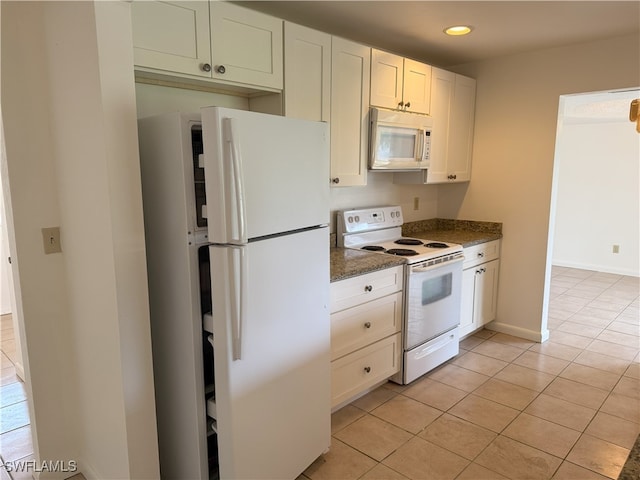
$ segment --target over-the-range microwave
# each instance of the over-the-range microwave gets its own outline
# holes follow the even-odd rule
[[[370,170],[387,171],[414,171],[425,170],[429,168],[430,159],[433,118],[427,115],[375,108],[370,108],[370,115],[371,129],[370,133],[369,166]]]

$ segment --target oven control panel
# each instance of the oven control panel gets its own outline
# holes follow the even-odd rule
[[[362,209],[347,210],[338,212],[338,230],[344,233],[352,233],[370,231],[386,228],[402,226],[403,222],[402,211],[400,206],[387,206],[383,207],[378,207]]]

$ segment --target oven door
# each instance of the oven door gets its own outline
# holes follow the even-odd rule
[[[459,324],[461,307],[462,267],[463,257],[446,263],[433,266],[425,267],[418,264],[408,266],[408,286],[405,337],[405,351],[413,348],[437,336],[454,328]]]

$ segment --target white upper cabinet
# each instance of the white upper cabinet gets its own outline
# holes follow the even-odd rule
[[[427,177],[427,183],[445,183],[469,181],[471,174],[471,163],[475,105],[475,80],[470,78],[434,67],[432,71],[432,82],[431,115],[434,121],[431,152],[431,162]]]
[[[211,57],[209,29],[209,3],[200,1],[184,2],[135,1],[132,4],[134,60],[135,65],[166,71],[211,78],[210,68],[205,65],[210,65]]]
[[[315,121],[330,121],[331,69],[331,35],[285,21],[284,29],[284,111],[286,116]]]
[[[371,59],[371,86],[370,105],[393,109],[400,109],[411,112],[429,114],[430,110],[431,88],[431,66],[387,52],[372,49]]]
[[[134,64],[146,72],[156,72],[183,78],[188,77],[214,80],[220,83],[273,90],[281,90],[283,86],[282,20],[226,2],[187,1],[181,2],[148,1],[140,0],[132,3],[132,18],[134,53]]]
[[[330,124],[331,146],[331,180],[333,186],[343,186],[366,185],[369,128],[368,121],[370,82],[370,47],[339,38],[332,37],[331,85],[331,117]]]
[[[211,62],[213,78],[221,80],[279,89],[283,86],[282,20],[226,2],[212,1],[210,5],[210,10],[212,57]]]

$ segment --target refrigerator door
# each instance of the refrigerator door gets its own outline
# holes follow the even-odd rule
[[[210,245],[213,298],[215,392],[220,477],[227,479],[294,479],[330,446],[330,334],[329,311],[329,244],[327,228],[319,228],[249,243],[245,246]]]
[[[209,240],[213,243],[243,245],[252,239],[329,223],[329,143],[327,124],[258,113],[217,107],[201,108],[202,118]]]

